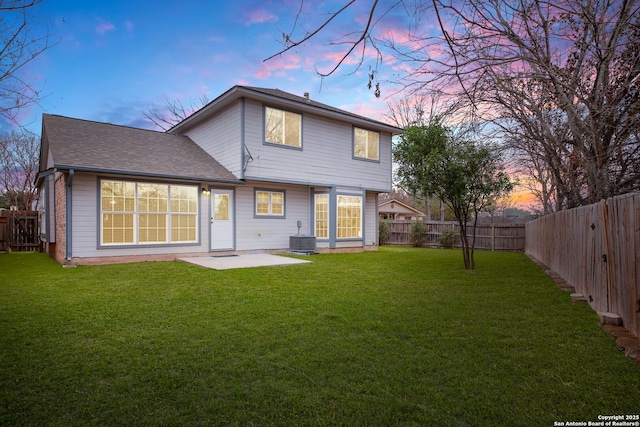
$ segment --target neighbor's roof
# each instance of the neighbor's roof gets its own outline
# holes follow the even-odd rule
[[[318,102],[304,96],[299,96],[277,89],[242,86],[234,86],[183,121],[174,126],[169,132],[179,133],[212,115],[241,98],[252,99],[278,106],[287,107],[310,112],[322,116],[355,124],[376,130],[397,134],[403,132],[400,128],[337,108]]]
[[[396,209],[391,208],[391,204],[395,204],[405,208],[405,213],[412,212],[416,213],[416,214],[425,216],[425,214],[417,209],[406,204],[394,198],[379,202],[379,212],[390,212],[403,213],[403,211]],[[388,205],[391,209],[387,209]]]
[[[180,135],[65,117],[56,115],[43,114],[43,145],[47,144],[52,153],[53,163],[52,167],[63,170],[89,171],[99,173],[108,173],[210,182],[242,183],[235,176],[188,137]]]

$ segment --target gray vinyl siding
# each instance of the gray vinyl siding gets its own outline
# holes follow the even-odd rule
[[[310,234],[310,187],[295,185],[285,185],[262,182],[257,183],[253,182],[236,188],[236,248],[241,251],[283,249],[287,249],[289,245],[289,236],[298,234],[297,221],[302,221],[301,234]],[[254,218],[254,191],[257,187],[262,190],[285,191],[285,208],[286,216],[282,218],[271,217],[267,218]]]
[[[378,245],[378,226],[377,203],[377,194],[373,192],[366,192],[365,207],[365,221],[364,225],[365,229],[365,245]]]
[[[199,126],[189,130],[186,134],[238,178],[242,177],[242,143],[241,138],[242,132],[241,115],[241,103],[237,102],[214,117]]]
[[[392,187],[391,176],[391,134],[380,133],[380,162],[353,159],[353,126],[348,123],[329,119],[305,113],[302,120],[302,150],[264,144],[263,125],[263,104],[253,101],[247,101],[245,111],[245,142],[254,160],[248,164],[245,175],[249,179],[269,180],[314,185],[342,186],[383,191],[390,191]]]
[[[72,257],[131,256],[129,255],[196,253],[201,252],[208,252],[209,238],[209,204],[207,196],[201,196],[200,211],[200,245],[173,245],[132,247],[104,248],[98,249],[100,235],[99,224],[99,208],[98,179],[96,175],[76,173],[72,183],[73,210],[72,227]]]
[[[96,187],[96,177],[79,173],[75,173],[72,182],[72,205],[73,209],[71,221],[72,221],[72,256],[95,256],[96,240],[99,235],[98,227],[96,223],[96,204],[98,199]]]

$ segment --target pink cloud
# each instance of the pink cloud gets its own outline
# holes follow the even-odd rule
[[[346,111],[366,117],[385,122],[384,115],[388,108],[386,103],[378,100],[371,93],[371,99],[361,103],[356,103],[348,105],[342,105],[338,108],[344,109]]]
[[[96,33],[100,34],[104,34],[111,31],[115,30],[116,27],[111,23],[107,22],[101,22],[95,29]]]
[[[302,58],[296,55],[285,55],[280,57],[276,57],[265,62],[262,62],[260,67],[253,75],[254,78],[261,80],[265,80],[269,78],[273,75],[280,76],[285,76],[288,71],[300,69],[301,68]]]
[[[250,11],[246,14],[247,20],[246,24],[247,26],[258,23],[262,23],[276,20],[277,16],[269,12],[264,9],[258,9]]]
[[[330,62],[332,64],[336,64],[343,59],[345,52],[328,52],[323,55],[323,59]],[[345,58],[342,64],[349,65],[353,65],[359,63],[360,59],[359,54],[357,57],[353,54],[346,58]]]
[[[362,57],[362,48],[358,47],[346,58],[343,57],[347,52],[346,50],[329,52],[319,52],[316,56],[320,56],[322,60],[314,60],[311,69],[316,69],[322,73],[328,73],[334,69],[340,63],[340,73],[350,73],[354,71],[359,67],[366,67],[370,62],[374,62],[378,60],[375,50],[369,47],[366,49],[364,57]]]

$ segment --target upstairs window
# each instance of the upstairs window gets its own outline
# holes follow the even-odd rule
[[[359,128],[354,128],[354,157],[363,159],[379,161],[379,133]]]
[[[301,148],[301,130],[302,116],[299,114],[281,110],[269,107],[265,107],[265,141],[268,143],[279,144],[292,147]]]

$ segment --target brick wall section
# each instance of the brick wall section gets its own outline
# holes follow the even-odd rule
[[[53,257],[60,263],[64,263],[66,254],[66,176],[61,174],[55,181],[55,224],[56,242]]]

